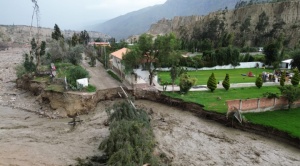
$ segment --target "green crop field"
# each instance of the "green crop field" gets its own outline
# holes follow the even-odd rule
[[[206,85],[208,79],[212,72],[215,76],[217,81],[223,81],[225,77],[226,74],[229,74],[230,79],[230,83],[242,83],[255,82],[257,76],[263,72],[263,71],[268,72],[272,72],[274,71],[269,69],[253,68],[249,68],[245,69],[234,69],[214,70],[205,70],[193,71],[189,71],[188,74],[192,77],[198,78],[196,84],[199,85]],[[171,82],[170,72],[158,72],[158,78],[163,82]],[[256,76],[254,77],[242,76],[242,74],[246,74],[250,72],[250,71]],[[177,85],[179,82],[177,78],[176,83]]]

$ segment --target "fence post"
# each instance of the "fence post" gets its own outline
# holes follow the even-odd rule
[[[242,110],[242,100],[240,98],[239,109],[240,110]]]
[[[257,110],[258,108],[260,112],[260,98],[258,98],[257,103]]]

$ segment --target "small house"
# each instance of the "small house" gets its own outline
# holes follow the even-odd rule
[[[281,68],[287,69],[291,69],[291,63],[293,59],[288,59],[281,62]]]
[[[111,68],[119,73],[123,71],[124,68],[122,64],[121,63],[123,57],[126,53],[130,51],[128,48],[123,48],[121,49],[111,53],[110,56],[110,64]]]

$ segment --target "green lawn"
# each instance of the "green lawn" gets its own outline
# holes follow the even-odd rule
[[[238,88],[230,89],[227,91],[224,89],[216,89],[213,93],[209,91],[200,91],[188,92],[188,94],[182,95],[178,93],[169,92],[165,92],[163,93],[171,97],[183,99],[185,101],[192,102],[204,105],[204,109],[221,113],[226,113],[227,111],[227,107],[226,100],[243,99],[254,98],[258,98],[263,97],[263,93],[267,92],[280,93],[279,89],[275,86],[271,86],[265,87],[263,85],[263,87],[259,89],[256,87]],[[221,100],[217,98],[219,98],[220,96]]]
[[[246,69],[234,69],[214,70],[207,70],[193,71],[189,71],[188,74],[192,77],[196,77],[197,79],[196,85],[206,85],[207,83],[207,81],[212,72],[213,72],[215,76],[217,81],[223,81],[227,72],[229,74],[230,82],[231,83],[240,83],[255,82],[256,78],[256,77],[250,77],[240,75],[242,74],[246,74],[251,71],[255,76],[257,76],[263,72],[263,71],[268,72],[272,72],[274,71],[269,69],[253,68],[248,68]],[[166,82],[171,82],[170,73],[168,72],[158,72],[158,76],[163,82],[168,81]],[[180,79],[176,79],[176,84],[178,84],[178,80]]]
[[[300,108],[296,108],[298,109],[284,110],[272,111],[257,113],[247,113],[243,114],[246,118],[249,122],[250,121],[255,124],[258,124],[275,128],[279,130],[284,131],[290,134],[291,136],[300,138],[300,120],[299,122],[300,114]]]

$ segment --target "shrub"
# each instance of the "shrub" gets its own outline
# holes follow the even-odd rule
[[[229,74],[226,74],[224,81],[222,83],[223,87],[227,90],[231,87],[230,86]]]
[[[256,80],[255,85],[259,88],[261,88],[263,84],[262,77],[262,76],[260,73]]]
[[[18,65],[15,67],[17,78],[21,78],[22,76],[22,75],[26,74],[26,70],[24,66],[22,65]]]
[[[286,73],[285,71],[281,74],[280,81],[280,85],[283,86],[285,85],[285,81]]]
[[[89,92],[96,92],[96,87],[90,84],[89,84],[87,88],[86,86],[86,91]]]
[[[214,73],[212,73],[207,82],[207,86],[211,91],[212,92],[217,88],[217,84],[216,79],[214,75]]]
[[[51,62],[67,62],[68,60],[67,56],[70,56],[67,53],[68,48],[67,47],[64,43],[64,41],[63,39],[59,39],[57,42],[57,40],[53,40],[53,41],[49,43],[49,48],[47,52],[48,60],[49,58]]]
[[[269,99],[277,98],[278,99],[279,98],[279,94],[277,93],[267,92],[263,94],[263,96],[268,98]]]
[[[32,72],[36,71],[36,66],[33,61],[34,57],[33,59],[33,56],[28,57],[30,56],[27,54],[25,54],[25,60],[23,64],[24,67],[27,72]]]
[[[289,86],[285,86],[279,87],[279,89],[281,92],[281,93],[288,101],[289,106],[287,107],[290,109],[292,104],[299,99],[300,99],[300,88],[290,85]]]
[[[193,85],[195,85],[196,81],[196,79],[194,78],[190,78],[190,77],[187,73],[183,73],[182,75],[181,73],[179,86],[180,88],[180,92],[182,93],[186,93],[190,90]]]
[[[74,87],[78,86],[76,84],[76,80],[79,79],[83,78],[87,78],[89,77],[89,73],[83,68],[80,66],[76,66],[72,68],[70,68],[67,72],[67,77],[68,83]]]
[[[291,80],[292,85],[297,86],[299,85],[299,71],[296,67],[296,69],[294,69],[294,74]]]

